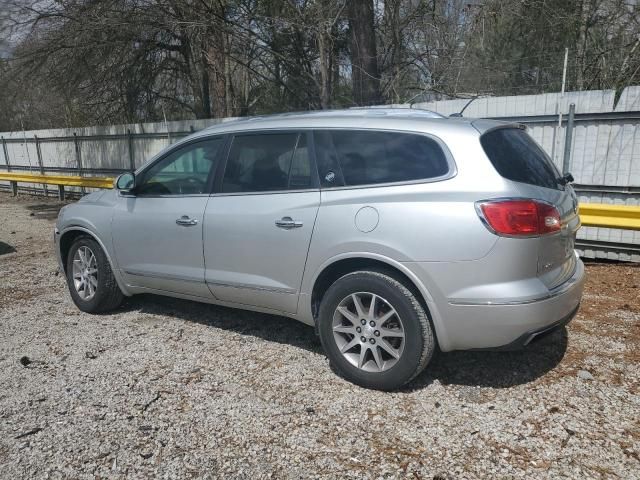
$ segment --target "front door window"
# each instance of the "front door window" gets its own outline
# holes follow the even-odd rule
[[[218,160],[218,151],[221,147],[223,142],[222,138],[216,138],[188,145],[175,151],[155,164],[143,173],[136,188],[136,195],[183,195],[206,194],[211,177],[214,175]]]

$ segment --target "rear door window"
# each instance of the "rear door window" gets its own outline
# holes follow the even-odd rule
[[[324,186],[334,186],[343,184],[349,186],[367,185],[432,179],[448,175],[450,168],[445,153],[436,141],[423,135],[397,132],[338,130],[316,131],[316,147],[320,177]]]
[[[311,164],[305,135],[293,133],[255,134],[238,135],[234,137],[225,169],[222,187],[222,193],[242,193],[305,189],[313,187]]]
[[[553,189],[561,189],[558,179],[560,174],[546,153],[522,128],[501,128],[485,133],[480,139],[483,149],[496,170],[503,177],[510,180]]]

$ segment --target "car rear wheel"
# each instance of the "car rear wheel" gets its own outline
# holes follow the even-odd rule
[[[371,271],[359,271],[342,276],[328,289],[321,302],[319,318],[320,339],[334,369],[346,379],[364,387],[385,390],[392,390],[400,387],[412,379],[424,369],[432,356],[435,346],[435,340],[426,312],[416,297],[405,285],[384,273]]]
[[[105,254],[97,242],[92,238],[84,236],[75,240],[70,249],[67,256],[66,275],[68,285],[71,296],[77,307],[84,312],[93,313],[105,312],[117,308],[122,302],[124,297],[116,282],[109,262]]]

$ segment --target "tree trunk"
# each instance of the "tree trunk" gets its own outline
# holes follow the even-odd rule
[[[226,98],[227,90],[226,86],[225,69],[226,57],[225,50],[225,37],[224,32],[217,28],[212,32],[213,44],[208,45],[208,63],[212,104],[212,112],[214,117],[218,118],[226,116]]]
[[[231,70],[231,61],[230,57],[227,53],[230,49],[231,42],[229,36],[225,35],[225,44],[227,47],[225,50],[224,69],[225,91],[224,101],[225,105],[225,117],[229,117],[234,116],[233,107],[233,96]]]
[[[373,105],[381,102],[379,73],[378,69],[374,21],[374,9],[373,0],[349,0],[348,5],[350,40],[350,47],[352,63],[352,81],[354,102],[358,105]]]
[[[584,76],[586,68],[586,44],[587,24],[589,19],[590,9],[590,0],[582,0],[580,15],[579,31],[576,46],[576,57],[577,61],[576,76],[576,86],[579,91],[584,90]]]
[[[327,31],[324,25],[323,25],[318,33],[317,42],[319,57],[320,89],[320,100],[322,109],[326,109],[330,108],[331,88],[331,58],[332,52],[330,39]]]
[[[185,40],[182,46],[182,51],[185,61],[185,72],[193,93],[194,99],[191,107],[197,119],[211,117],[210,93],[209,86],[209,74],[207,65],[207,61],[204,50],[199,43],[193,44],[191,41]]]
[[[201,77],[201,95],[200,102],[201,104],[197,114],[197,118],[211,118],[211,113],[210,82],[208,64],[203,50],[202,54]]]
[[[389,82],[385,97],[394,99],[397,104],[400,100],[396,86],[400,83],[400,66],[402,45],[402,41],[400,19],[400,0],[387,0],[384,4],[384,12],[385,20],[388,30],[388,39],[390,54]]]

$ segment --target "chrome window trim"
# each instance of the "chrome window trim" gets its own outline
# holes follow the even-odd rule
[[[209,193],[195,194],[165,194],[147,195],[143,195],[125,194],[119,191],[118,192],[119,196],[123,198],[186,198],[205,197],[209,197],[210,195]]]
[[[454,178],[457,175],[449,175],[438,177],[434,177],[430,179],[408,180],[409,181],[392,182],[368,184],[347,186],[325,187],[320,188],[324,191],[356,190],[370,188],[379,188],[399,186],[414,185],[436,183]]]
[[[424,136],[436,142],[443,152],[445,156],[449,170],[446,174],[436,177],[394,182],[375,183],[358,185],[340,185],[333,187],[314,186],[306,189],[261,191],[251,192],[213,192],[202,194],[142,195],[125,194],[119,193],[119,197],[134,198],[171,198],[209,196],[225,196],[258,195],[296,193],[322,191],[358,190],[368,188],[381,188],[398,186],[428,184],[449,180],[457,176],[458,171],[456,162],[446,144],[442,139],[431,133],[421,131],[401,129],[390,129],[371,127],[293,127],[256,128],[206,135],[200,135],[192,140],[176,143],[175,147],[166,152],[160,157],[136,170],[135,175],[141,175],[152,166],[177,150],[191,144],[218,138],[228,141],[229,145],[223,145],[222,160],[224,164],[221,174],[223,178],[226,167],[228,152],[233,137],[247,134],[251,135],[263,133],[267,134],[302,133],[321,131],[352,131],[398,133]],[[317,166],[315,138],[313,138],[311,159],[312,167],[317,170]]]
[[[215,197],[240,196],[261,195],[286,194],[305,193],[320,192],[320,187],[316,187],[311,189],[282,190],[263,191],[251,192],[234,192],[224,193],[220,192],[211,194],[208,196]]]

